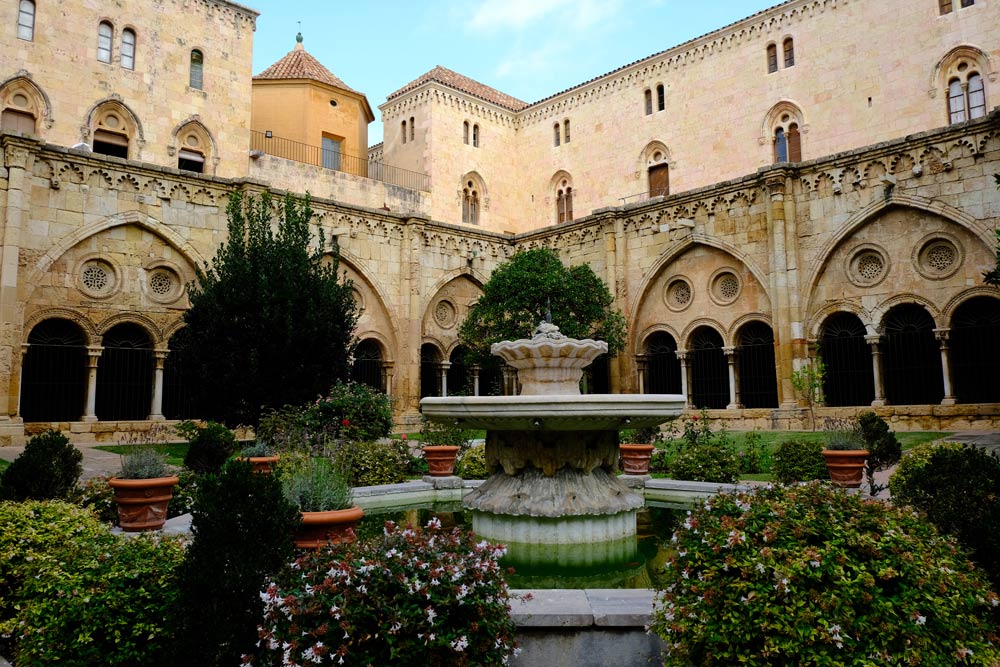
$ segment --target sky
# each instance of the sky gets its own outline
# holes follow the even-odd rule
[[[260,12],[254,37],[253,74],[259,73],[291,51],[301,24],[305,49],[348,86],[366,95],[376,119],[369,127],[369,145],[382,141],[380,106],[390,94],[439,64],[522,100],[531,103],[774,6],[778,0],[510,0],[236,0]]]

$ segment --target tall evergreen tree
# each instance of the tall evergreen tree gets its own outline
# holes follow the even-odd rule
[[[322,229],[315,244],[310,229],[311,209],[308,197],[302,201],[286,195],[276,226],[272,224],[272,199],[267,193],[257,196],[233,193],[228,204],[228,236],[209,265],[197,268],[197,280],[188,286],[191,307],[185,314],[186,327],[175,336],[175,360],[196,415],[230,424],[256,424],[262,409],[306,402],[327,391],[338,380],[347,379],[357,313],[350,280],[338,275],[339,253],[335,243],[328,261]]]
[[[497,267],[483,288],[483,294],[473,306],[460,328],[459,338],[477,361],[484,362],[490,358],[490,344],[500,341],[531,337],[534,330],[551,309],[552,320],[564,335],[574,338],[591,338],[607,341],[610,356],[622,350],[625,342],[626,326],[623,315],[613,307],[613,298],[606,284],[586,265],[564,266],[554,250],[540,248],[517,253],[507,262]]]

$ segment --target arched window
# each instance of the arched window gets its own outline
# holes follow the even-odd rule
[[[786,38],[783,43],[784,67],[790,67],[795,65],[795,60],[793,38]]]
[[[971,73],[968,79],[968,101],[969,115],[970,119],[976,119],[986,116],[986,105],[984,84],[981,76],[977,73]]]
[[[967,121],[966,106],[966,97],[964,87],[961,81],[957,78],[951,80],[949,84],[949,91],[948,100],[950,123],[956,123]]]
[[[381,347],[377,341],[372,339],[368,339],[359,343],[355,349],[351,375],[353,381],[367,385],[376,390],[381,392],[385,391],[384,383],[383,362]]]
[[[773,141],[774,145],[774,163],[795,162],[800,162],[802,159],[801,136],[798,124],[791,115],[786,113],[781,118],[774,131]]]
[[[83,332],[77,324],[65,319],[49,319],[41,322],[33,327],[27,339],[28,349],[24,356],[21,383],[20,414],[25,422],[36,422],[77,421],[83,416],[87,382],[87,359],[86,340]]]
[[[479,128],[478,124],[473,126],[472,139],[473,147],[479,147]]]
[[[404,119],[401,123],[401,129],[402,143],[405,144],[407,143],[407,121]]]
[[[797,123],[790,123],[787,134],[788,154],[788,162],[799,162],[802,160],[801,153],[801,142],[800,135]]]
[[[778,71],[778,63],[777,48],[775,44],[769,44],[766,51],[767,57],[767,69],[768,73],[773,73]]]
[[[741,328],[738,339],[737,356],[739,376],[740,401],[745,408],[778,408],[776,371],[773,330],[764,322],[750,322]]]
[[[874,379],[871,350],[866,340],[866,328],[854,313],[838,312],[827,317],[823,324],[819,342],[820,354],[826,369],[823,379],[823,395],[827,406],[857,406],[870,405],[874,399]]]
[[[944,396],[940,348],[934,334],[934,320],[923,307],[915,304],[903,304],[893,308],[885,317],[883,346],[883,369],[886,398],[891,405],[906,405],[938,404]]]
[[[557,223],[569,222],[573,220],[573,194],[572,189],[567,180],[563,180],[560,184],[556,194],[557,206]]]
[[[682,389],[680,361],[677,357],[677,345],[674,339],[670,334],[663,332],[657,332],[649,336],[645,345],[646,364],[646,379],[645,388],[647,393],[656,394],[680,394]]]
[[[203,53],[196,49],[191,51],[190,57],[189,86],[194,89],[203,90],[203,72],[204,60]]]
[[[94,111],[93,140],[92,151],[96,153],[128,159],[131,140],[136,132],[136,121],[128,109],[122,105],[115,102],[107,102]]]
[[[465,223],[479,225],[479,194],[473,181],[469,179],[463,189],[462,218],[462,222]]]
[[[20,0],[18,16],[17,33],[18,38],[27,41],[33,41],[34,24],[35,16],[35,3],[31,0]]]
[[[99,362],[97,378],[96,411],[98,418],[106,421],[147,419],[150,413],[153,382],[154,358],[150,337],[144,329],[134,323],[123,323],[115,326],[103,335],[103,351]]]
[[[198,416],[200,411],[195,404],[194,393],[189,383],[194,382],[198,375],[198,371],[188,359],[189,355],[187,351],[192,344],[184,345],[184,339],[187,329],[182,329],[171,337],[168,345],[169,351],[164,361],[164,368],[162,412],[166,419],[184,419]]]
[[[409,121],[410,125],[410,129],[409,130],[410,134],[409,138],[411,141],[415,140],[415,121],[414,117],[410,117]]]
[[[951,50],[937,65],[936,72],[940,86],[945,90],[945,97],[947,104],[948,120],[950,124],[959,123],[984,117],[987,112],[987,95],[983,73],[989,73],[989,59],[987,54],[978,48],[967,45],[961,45]]]
[[[659,151],[655,151],[649,160],[648,175],[648,189],[650,197],[669,196],[669,166],[663,153]]]
[[[214,148],[214,142],[207,129],[199,121],[190,121],[179,128],[176,133],[176,139],[178,147],[178,169],[200,173],[206,173],[206,166]],[[324,153],[324,160],[328,157]]]
[[[567,118],[564,122],[564,128],[563,137],[564,143],[569,143],[571,138],[570,131],[570,120]]]
[[[651,115],[653,112],[652,97],[652,93],[650,89],[646,89],[644,92],[645,110],[645,115]]]
[[[470,126],[468,121],[463,121],[463,143],[467,145],[469,144],[470,134]]]
[[[553,127],[554,137],[554,146],[560,146],[561,140],[561,132],[559,123],[555,123]]]
[[[977,296],[961,304],[955,311],[951,321],[950,341],[952,374],[956,397],[960,403],[1000,403],[1000,383],[995,382],[1000,368],[1000,348],[996,344],[1000,331],[1000,299],[989,296]]]
[[[437,347],[432,344],[426,343],[421,346],[420,375],[420,398],[431,396],[442,396],[440,375],[441,367],[441,355]]]
[[[663,84],[658,84],[656,89],[657,91],[657,107],[658,111],[665,111],[665,88]]]
[[[779,127],[775,130],[774,141],[774,152],[775,156],[774,161],[777,163],[783,163],[788,161],[788,144],[784,128]]]
[[[719,333],[710,327],[700,327],[692,333],[689,353],[691,371],[692,385],[689,389],[691,403],[697,408],[720,409],[725,408],[729,402],[728,362],[722,349],[723,341]]]
[[[131,29],[125,29],[122,34],[121,65],[124,69],[134,70],[135,66],[136,40],[136,33]]]
[[[454,396],[472,396],[475,392],[474,380],[471,367],[466,363],[467,349],[463,346],[459,345],[454,348],[449,357],[450,365],[447,371],[447,382],[448,394]]]
[[[103,21],[99,24],[98,39],[97,58],[100,62],[111,63],[112,53],[113,26],[108,22]]]

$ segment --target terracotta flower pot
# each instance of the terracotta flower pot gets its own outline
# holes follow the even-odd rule
[[[654,449],[654,445],[648,444],[619,444],[622,461],[623,473],[631,475],[645,475],[649,473],[650,462],[652,453]]]
[[[356,541],[355,527],[364,515],[364,511],[357,505],[346,509],[340,510],[309,512],[301,512],[303,522],[293,537],[293,542],[297,548],[308,549],[318,549],[329,544],[350,544]]]
[[[118,506],[120,527],[127,532],[151,531],[161,529],[166,521],[168,504],[172,497],[172,489],[180,481],[177,476],[147,479],[129,479],[113,478],[108,481],[114,492],[114,498]]]
[[[237,460],[248,461],[252,466],[254,473],[265,474],[271,474],[280,458],[278,454],[273,456],[247,457],[237,457]]]
[[[866,460],[870,453],[866,450],[832,450],[824,449],[822,451],[831,479],[835,485],[845,488],[860,488],[862,481]]]
[[[450,476],[454,474],[454,468],[456,460],[460,447],[456,446],[430,445],[423,447],[424,458],[427,462],[430,476],[441,477]]]

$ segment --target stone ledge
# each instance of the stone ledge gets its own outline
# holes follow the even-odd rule
[[[513,601],[512,606],[512,615],[517,627],[548,628],[592,627],[622,627],[644,628],[650,621],[653,613],[655,592],[649,589],[540,589],[534,590],[518,589],[511,592],[517,595],[531,595],[531,599]]]

